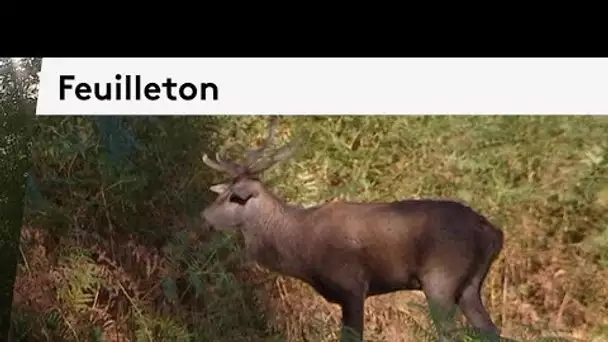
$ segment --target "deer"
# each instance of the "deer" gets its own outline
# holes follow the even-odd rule
[[[463,203],[447,199],[406,199],[390,202],[363,202],[333,201],[308,207],[288,202],[268,188],[262,180],[263,172],[293,156],[299,145],[295,139],[279,148],[272,148],[277,116],[271,116],[267,136],[259,149],[248,149],[246,162],[224,160],[217,152],[214,161],[205,153],[201,158],[207,166],[228,176],[228,180],[209,187],[218,197],[200,213],[211,232],[238,232],[242,234],[246,256],[263,268],[305,282],[327,301],[341,307],[340,341],[362,341],[364,328],[364,306],[367,298],[397,291],[422,291],[429,305],[434,305],[440,318],[437,322],[449,322],[458,307],[475,330],[497,340],[500,338],[500,330],[493,322],[481,299],[481,289],[487,274],[503,247],[503,232],[482,215]],[[438,331],[442,341],[448,340],[449,323],[443,323],[443,330]]]

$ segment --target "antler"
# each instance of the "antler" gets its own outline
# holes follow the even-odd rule
[[[296,151],[298,145],[295,140],[284,146],[274,151],[266,158],[262,157],[264,153],[274,141],[277,117],[272,115],[269,119],[268,130],[268,134],[260,148],[247,151],[247,160],[245,164],[240,164],[229,161],[225,161],[220,158],[219,153],[216,153],[216,161],[211,160],[205,153],[203,156],[203,162],[208,166],[218,171],[230,174],[231,176],[236,177],[245,173],[252,174],[256,174],[261,173],[275,164],[288,158]]]
[[[247,164],[245,165],[251,166],[262,156],[264,151],[273,143],[274,137],[277,121],[277,116],[273,116],[269,118],[267,138],[263,142],[261,147],[257,149],[249,150],[247,153]]]
[[[261,147],[248,153],[248,172],[252,174],[261,173],[275,164],[291,157],[297,149],[298,145],[295,140],[284,146],[274,151],[265,159],[260,157],[263,153],[273,141],[276,125],[277,116],[274,116],[269,118],[268,136]]]
[[[291,157],[296,151],[299,146],[296,140],[295,140],[282,147],[275,151],[266,159],[262,159],[255,164],[249,167],[248,171],[253,174],[260,173],[268,169],[274,165]]]
[[[216,160],[214,161],[209,158],[205,153],[202,158],[202,159],[205,164],[213,169],[218,170],[216,171],[227,173],[234,177],[235,177],[241,172],[239,165],[231,162],[225,161],[220,158],[219,153],[216,153]]]

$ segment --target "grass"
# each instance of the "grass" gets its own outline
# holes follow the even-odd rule
[[[338,336],[339,308],[324,302],[305,284],[267,272],[247,262],[241,252],[239,236],[206,233],[197,214],[212,197],[207,187],[219,177],[200,162],[201,154],[224,146],[232,157],[242,155],[234,143],[256,146],[264,135],[265,121],[262,117],[200,117],[114,118],[36,118],[28,201],[22,237],[22,258],[15,287],[13,341],[332,341]],[[382,201],[416,197],[442,197],[462,199],[486,215],[506,232],[506,247],[487,278],[483,291],[484,301],[506,337],[522,341],[537,340],[542,336],[558,336],[568,340],[607,341],[608,329],[608,225],[608,117],[475,116],[375,117],[352,116],[310,117],[299,116],[280,119],[280,139],[302,136],[307,142],[291,161],[278,165],[266,175],[269,186],[294,203],[312,204],[339,198],[362,201]],[[421,293],[394,293],[366,301],[366,341],[433,340],[433,330]]]

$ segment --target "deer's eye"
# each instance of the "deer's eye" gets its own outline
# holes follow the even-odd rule
[[[246,202],[247,201],[233,194],[231,196],[230,194],[229,201],[235,203],[236,203],[240,205],[244,205]]]

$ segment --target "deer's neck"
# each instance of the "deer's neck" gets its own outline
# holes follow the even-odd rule
[[[303,209],[289,204],[278,198],[274,197],[272,201],[265,201],[264,206],[259,208],[243,230],[246,247],[249,256],[261,265],[276,272],[299,277],[305,266],[303,262],[302,253],[308,250],[304,245],[305,241],[302,235],[301,223],[304,213]]]

